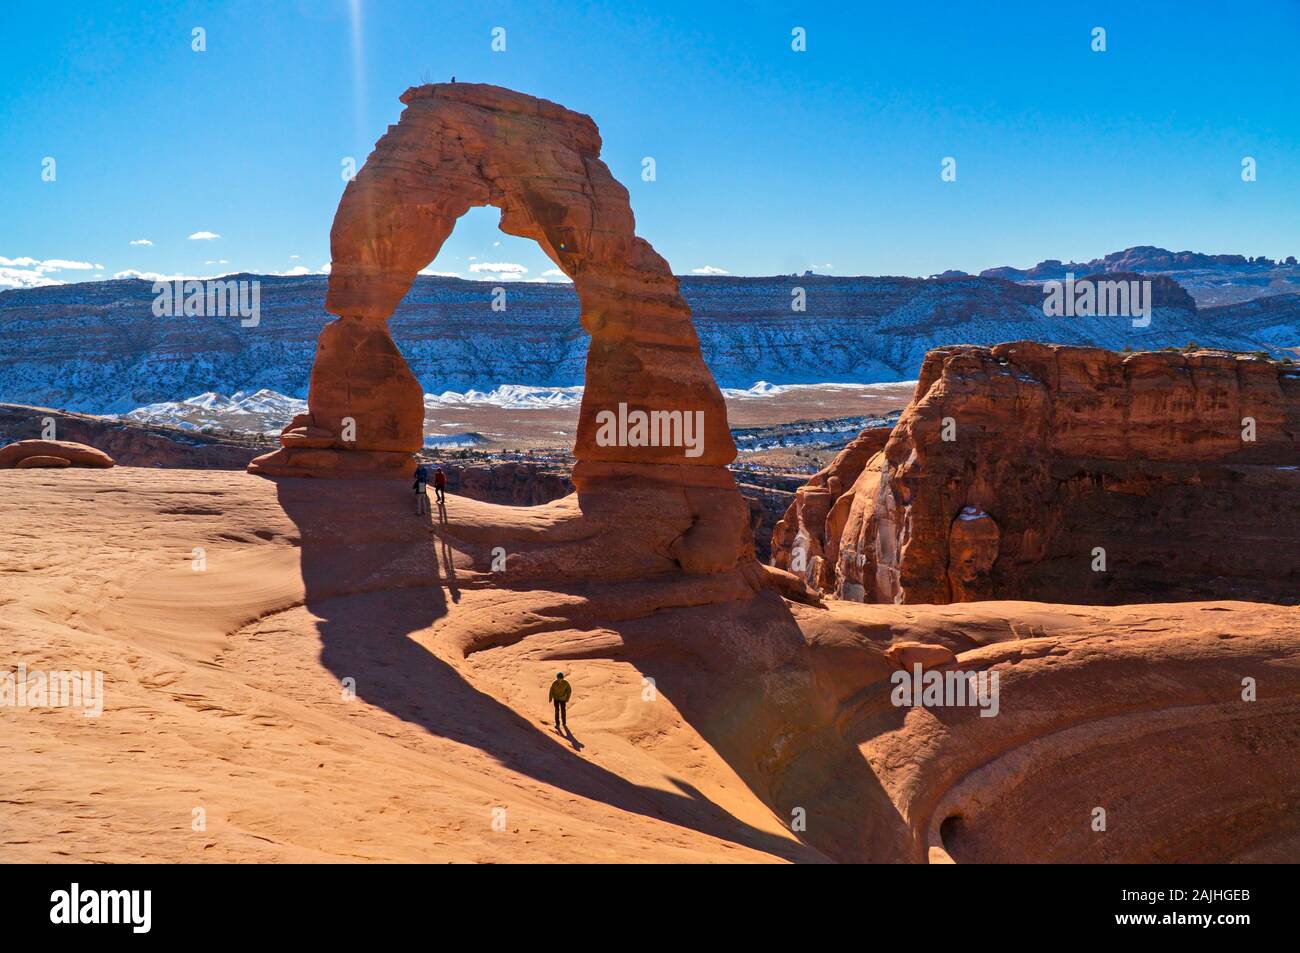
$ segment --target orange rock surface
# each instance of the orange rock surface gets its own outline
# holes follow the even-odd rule
[[[612,545],[652,550],[691,572],[726,572],[752,556],[748,511],[726,466],[736,457],[722,396],[702,357],[688,309],[666,262],[636,232],[627,193],[600,159],[600,138],[592,119],[552,103],[497,87],[473,84],[438,84],[409,89],[401,98],[406,107],[344,192],[331,232],[332,264],[326,308],[339,317],[322,330],[308,395],[309,412],[293,420],[281,436],[282,450],[254,459],[249,471],[272,476],[409,476],[422,441],[422,390],[388,333],[387,320],[420,270],[432,262],[460,216],[474,206],[498,206],[503,232],[532,239],[573,280],[581,305],[581,324],[591,336],[572,474],[584,514],[633,526],[657,519],[668,537],[624,535]]]
[[[63,457],[43,455],[34,455],[23,458],[13,465],[15,469],[60,468],[66,468],[72,466],[71,461]]]
[[[0,549],[0,644],[29,671],[103,671],[103,713],[0,706],[5,859],[91,861],[880,862],[1295,861],[1300,844],[1300,608],[1229,601],[1102,608],[998,601],[941,606],[790,603],[734,574],[689,575],[634,548],[607,547],[606,565],[580,542],[593,529],[571,497],[538,507],[505,507],[449,495],[446,515],[416,517],[406,485],[392,480],[267,481],[236,472],[122,468],[0,471],[6,545]],[[959,672],[998,676],[996,707],[895,704],[895,680],[920,667],[931,678]],[[574,684],[567,735],[554,732],[545,692],[558,669]]]
[[[990,347],[938,348],[927,357],[914,398],[881,451],[864,466],[853,487],[847,517],[827,524],[836,539],[819,545],[838,555],[807,576],[810,585],[855,601],[929,603],[1009,598],[1096,604],[1231,597],[1294,604],[1300,595],[1300,372],[1294,365],[1220,352],[1149,352],[1127,355],[1096,349],[1018,342]],[[808,495],[821,492],[810,480]]]
[[[14,442],[0,449],[0,468],[22,467],[26,461],[35,460],[44,461],[39,463],[26,463],[26,467],[53,467],[68,466],[98,468],[108,468],[114,466],[113,458],[92,446],[71,441],[30,439]],[[59,458],[66,463],[43,462]]]
[[[549,102],[490,85],[438,84],[409,89],[401,98],[407,107],[344,192],[331,233],[332,259],[327,309],[340,317],[322,332],[309,395],[309,414],[285,430],[283,451],[255,462],[254,472],[287,473],[318,466],[297,453],[298,446],[410,454],[422,446],[422,391],[388,335],[386,322],[420,270],[432,262],[460,216],[474,206],[499,207],[503,232],[532,239],[573,281],[581,303],[581,323],[592,337],[576,445],[575,481],[582,487],[625,477],[680,486],[732,487],[726,466],[735,456],[721,394],[704,363],[689,312],[667,263],[636,233],[627,193],[599,158],[601,141],[592,119]],[[628,416],[639,412],[675,415],[639,445],[630,427],[627,442],[601,440],[601,412],[619,415],[621,406]],[[683,428],[699,421],[698,446],[685,447]],[[355,420],[355,440],[345,440],[343,419]]]
[[[1286,365],[1216,353],[1124,355],[1032,344],[940,349],[928,356],[914,401],[891,434],[866,432],[798,494],[773,546],[795,573],[755,562],[746,506],[725,467],[734,455],[723,405],[668,267],[635,233],[626,194],[600,160],[596,126],[562,107],[498,88],[465,84],[409,89],[405,112],[346,191],[335,222],[328,308],[340,317],[322,330],[306,413],[285,429],[280,450],[249,465],[254,474],[334,476],[322,482],[197,470],[21,468],[0,471],[6,545],[0,549],[0,644],[29,671],[102,673],[101,712],[6,702],[0,709],[5,860],[139,861],[1146,862],[1295,860],[1300,846],[1300,608],[1225,597],[1294,600],[1300,379]],[[421,390],[386,330],[387,317],[468,207],[496,204],[506,232],[533,238],[575,281],[591,343],[572,494],[535,507],[508,507],[449,494],[445,506],[416,513],[406,475],[421,441]],[[703,442],[633,440],[636,412],[701,415]],[[559,668],[574,687],[566,732],[553,727],[545,690]],[[76,459],[46,445],[0,451],[0,460]],[[1007,593],[1138,604],[1106,607],[1003,599]],[[1187,593],[1215,601],[1156,604]]]
[[[885,446],[891,432],[890,428],[868,428],[848,444],[831,463],[796,491],[795,498],[781,520],[773,528],[771,565],[803,576],[814,589],[832,589],[835,583],[835,565],[839,557],[840,540],[852,503],[856,481],[869,461]]]

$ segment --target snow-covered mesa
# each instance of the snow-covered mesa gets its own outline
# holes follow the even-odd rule
[[[482,405],[499,407],[505,409],[542,409],[575,406],[581,402],[583,386],[550,387],[508,384],[496,387],[490,391],[469,390],[462,392],[448,390],[438,394],[425,393],[424,398],[425,408],[452,405]]]
[[[908,395],[915,389],[916,380],[864,384],[860,383],[834,383],[793,384],[779,385],[760,380],[748,388],[721,388],[724,398],[732,399],[769,398],[788,393],[796,393],[802,391],[841,391],[851,394],[892,396],[901,393]]]
[[[999,279],[961,277],[948,279],[773,277],[745,278],[684,276],[680,280],[707,366],[730,400],[747,402],[798,385],[893,382],[917,378],[926,353],[939,346],[1030,340],[1140,351],[1197,344],[1241,351],[1263,351],[1281,359],[1300,343],[1300,293],[1272,294],[1227,306],[1202,308],[1172,286],[1156,297],[1150,327],[1134,328],[1128,318],[1069,319],[1044,315],[1042,290]],[[213,319],[157,319],[152,313],[152,285],[146,281],[105,281],[0,291],[0,401],[99,414],[124,414],[153,402],[173,402],[201,392],[306,395],[320,329],[330,319],[323,307],[327,290],[324,276],[263,277],[261,281],[261,321],[255,329]],[[511,408],[562,407],[579,402],[591,340],[581,327],[579,300],[570,285],[515,283],[507,313],[494,312],[479,283],[421,276],[388,322],[393,337],[433,407],[453,403]],[[791,311],[791,287],[797,280],[808,294],[808,312]]]
[[[426,434],[423,443],[424,449],[467,449],[488,443],[488,439],[477,433],[470,432],[444,435]]]
[[[276,434],[296,415],[307,412],[307,401],[263,388],[252,392],[237,391],[229,395],[211,391],[180,400],[151,403],[112,417],[197,431],[222,430]],[[576,408],[582,400],[583,386],[552,387],[508,384],[485,391],[471,389],[464,391],[446,390],[439,394],[424,394],[424,403],[432,418],[442,409],[460,406],[493,407],[508,410],[548,410]],[[839,383],[778,385],[760,381],[748,388],[722,388],[724,397],[735,400],[769,399],[801,391],[836,390],[864,396],[910,394],[915,385],[914,381],[868,384]],[[469,433],[429,437],[443,447],[471,445],[483,439]]]
[[[293,416],[307,411],[307,401],[287,396],[264,388],[251,393],[240,391],[227,395],[211,391],[178,401],[159,402],[146,405],[121,415],[110,415],[146,423],[169,425],[189,430],[227,429],[236,431],[278,433]]]

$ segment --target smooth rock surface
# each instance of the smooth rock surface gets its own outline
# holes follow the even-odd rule
[[[18,466],[23,460],[38,457],[53,457],[65,459],[70,466],[97,468],[108,468],[114,466],[114,459],[107,454],[91,446],[70,441],[33,439],[14,442],[0,449],[0,469]]]
[[[21,459],[14,465],[14,469],[61,468],[66,468],[72,465],[69,459],[57,456],[33,455]]]
[[[239,472],[117,469],[0,472],[5,590],[0,643],[31,670],[104,672],[103,712],[0,710],[6,860],[23,863],[57,855],[75,862],[619,862],[1189,862],[1294,861],[1300,853],[1300,608],[1229,601],[1099,608],[1001,600],[943,606],[788,603],[737,572],[693,576],[618,539],[647,534],[661,516],[647,507],[642,528],[611,523],[597,548],[582,545],[595,529],[570,496],[541,507],[499,506],[449,495],[445,514],[414,515],[408,488],[393,481],[266,481]],[[997,708],[900,706],[891,700],[900,661],[920,657],[927,674],[998,676]],[[567,735],[553,730],[544,692],[558,669],[575,685]],[[191,830],[193,807],[207,808],[207,831]],[[1094,807],[1108,810],[1107,832],[1091,829]],[[492,829],[494,805],[508,809],[507,830]],[[206,572],[193,571],[193,548],[206,551]],[[1257,681],[1258,698],[1243,698],[1245,677]],[[807,829],[791,830],[796,808],[806,812]],[[340,696],[343,678],[354,679],[356,698]]]

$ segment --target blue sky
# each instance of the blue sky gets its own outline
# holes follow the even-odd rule
[[[1134,244],[1275,257],[1300,253],[1300,111],[1295,104],[1300,2],[1065,3],[627,4],[264,0],[222,3],[99,3],[11,4],[0,43],[0,282],[71,281],[124,272],[199,275],[322,269],[346,156],[360,160],[402,109],[397,97],[410,85],[449,79],[495,83],[547,98],[593,116],[603,133],[605,160],[631,193],[639,229],[681,274],[711,268],[737,273],[927,274],[1057,258],[1086,260]],[[466,215],[431,268],[468,277],[492,275],[483,265],[516,264],[515,277],[541,278],[552,266],[531,243],[499,233],[493,209]],[[940,181],[943,158],[957,159],[957,181]],[[506,28],[506,52],[491,51],[491,30]],[[1257,160],[1257,182],[1240,178],[1245,155]],[[656,182],[639,178],[644,156],[656,159]],[[206,30],[207,52],[190,49],[194,27]],[[794,27],[806,29],[807,51],[790,49]],[[1106,28],[1106,52],[1090,48],[1096,25]],[[42,181],[45,156],[55,158],[55,181]]]

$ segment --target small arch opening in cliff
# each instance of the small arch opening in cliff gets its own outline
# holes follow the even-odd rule
[[[943,820],[939,827],[939,833],[941,845],[948,855],[954,859],[958,857],[965,827],[965,822],[961,815],[953,814]]]

